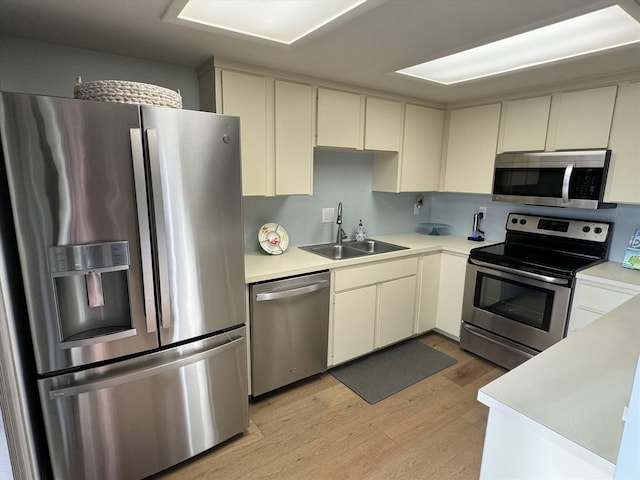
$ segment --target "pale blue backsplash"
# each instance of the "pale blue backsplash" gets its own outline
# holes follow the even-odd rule
[[[419,223],[428,221],[429,216],[428,207],[422,208],[419,215],[414,215],[412,210],[417,194],[408,194],[380,193],[371,191],[373,157],[371,153],[320,150],[316,149],[314,156],[314,192],[312,196],[307,195],[275,197],[244,197],[245,251],[261,251],[257,239],[257,231],[264,223],[272,222],[280,223],[289,234],[290,244],[295,246],[334,241],[336,234],[335,215],[333,223],[322,223],[322,208],[334,208],[336,215],[338,203],[343,202],[343,228],[351,239],[354,235],[355,228],[361,218],[368,236],[413,231]]]
[[[312,196],[244,197],[245,252],[261,252],[256,236],[259,228],[265,223],[272,222],[281,224],[288,232],[291,246],[296,246],[334,241],[336,234],[335,218],[333,223],[322,223],[322,208],[334,208],[337,214],[338,201],[343,203],[343,229],[353,238],[355,228],[361,218],[368,236],[419,231],[421,223],[432,222],[451,225],[450,233],[454,235],[467,236],[471,233],[473,217],[479,206],[487,206],[487,217],[481,222],[487,240],[500,241],[504,239],[506,219],[509,212],[517,212],[614,222],[614,233],[609,258],[615,261],[622,261],[626,246],[634,231],[640,228],[640,206],[620,205],[615,209],[594,210],[549,208],[492,202],[490,195],[447,193],[424,193],[424,205],[417,216],[413,212],[417,193],[384,193],[371,191],[371,177],[373,158],[371,153],[316,149],[314,157],[314,192]]]

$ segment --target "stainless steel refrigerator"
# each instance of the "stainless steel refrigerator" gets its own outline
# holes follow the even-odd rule
[[[37,386],[54,477],[62,479],[138,479],[170,467],[247,429],[248,409],[245,331],[245,299],[238,118],[202,112],[7,93],[0,93],[0,128],[3,156],[0,206],[3,232],[11,230],[15,245],[3,245],[2,255],[19,257],[20,274],[1,278],[23,278],[17,302],[24,301],[28,318],[8,318],[16,324],[29,323],[37,378],[24,380]]]

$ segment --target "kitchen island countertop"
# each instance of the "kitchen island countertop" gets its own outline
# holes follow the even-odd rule
[[[251,253],[245,254],[245,283],[251,283],[318,271],[362,264],[377,261],[389,260],[406,256],[434,252],[443,252],[466,256],[472,248],[494,243],[490,241],[480,242],[469,241],[466,237],[444,235],[440,236],[433,236],[415,233],[399,234],[372,236],[373,239],[408,247],[408,249],[394,252],[340,260],[333,260],[302,250],[297,247],[291,247],[282,255],[271,255],[264,253]]]
[[[550,431],[598,456],[611,464],[615,465],[624,426],[622,418],[624,407],[628,405],[640,351],[640,294],[617,308],[479,390],[478,399],[491,408],[508,408],[532,420]],[[596,272],[602,274],[613,267],[609,265],[600,267]]]

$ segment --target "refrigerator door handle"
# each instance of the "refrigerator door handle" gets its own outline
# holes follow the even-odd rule
[[[143,147],[141,129],[137,128],[130,128],[130,138],[136,196],[141,253],[142,273],[146,328],[149,333],[156,331],[156,314],[152,259],[149,214],[147,203],[146,182]]]
[[[102,380],[49,390],[49,400],[54,400],[65,397],[69,397],[113,387],[136,381],[163,373],[168,371],[177,369],[204,359],[218,355],[245,342],[245,337],[242,336],[216,347],[202,351],[192,355],[169,362],[123,374]]]
[[[159,152],[157,130],[152,128],[145,129],[150,165],[156,236],[158,268],[160,304],[160,323],[161,327],[166,329],[171,327],[171,308],[169,279],[168,256],[165,213],[163,199],[162,176]]]

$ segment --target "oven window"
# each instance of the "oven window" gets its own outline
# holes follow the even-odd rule
[[[478,308],[523,324],[529,325],[544,331],[549,331],[554,295],[553,291],[484,274],[478,272],[474,305]]]

